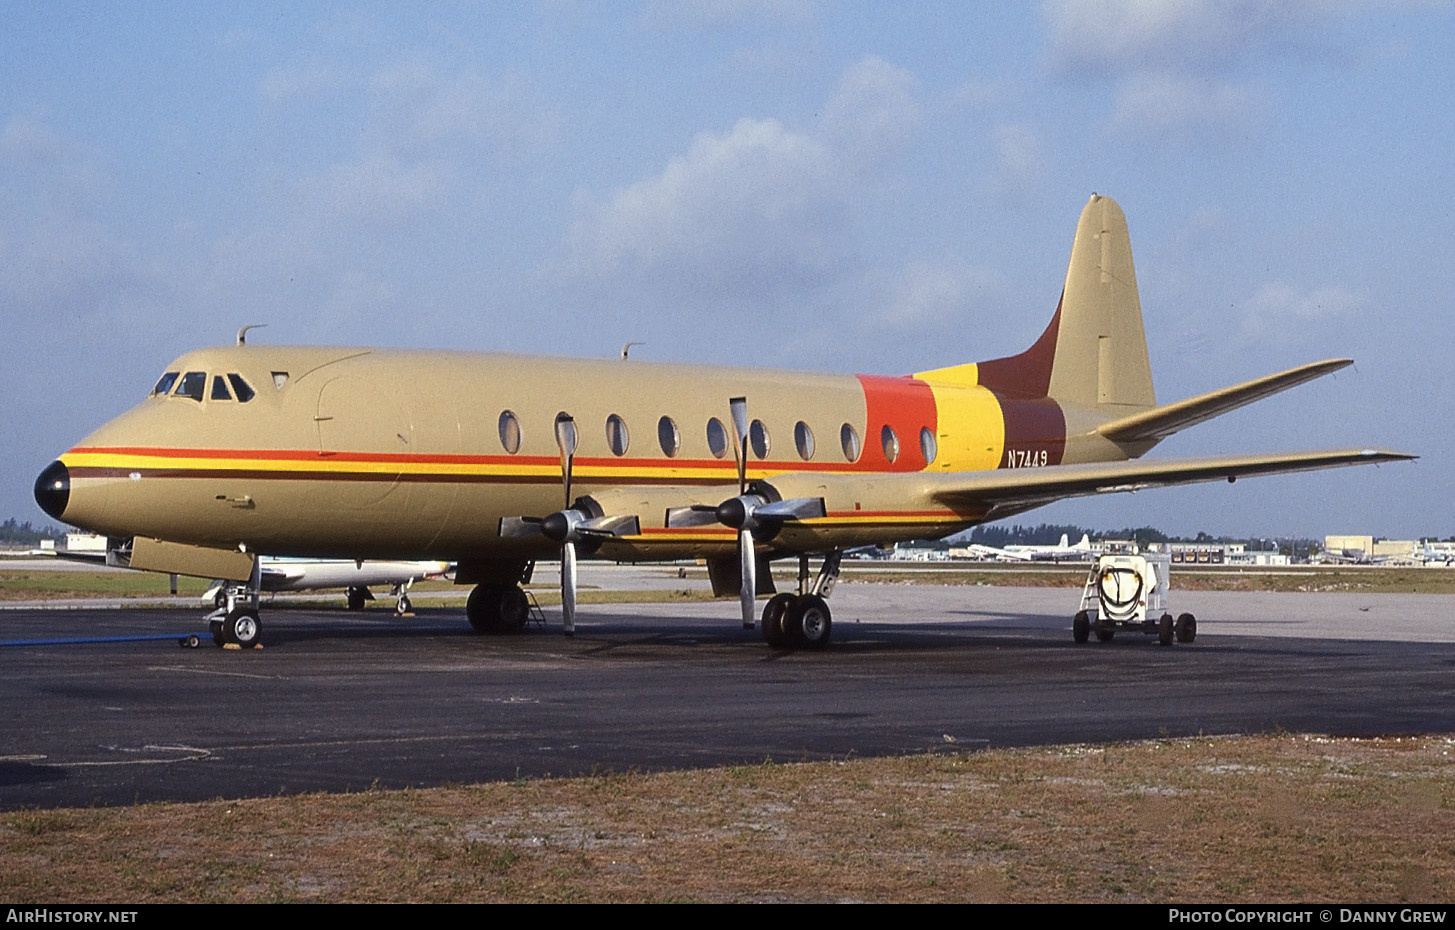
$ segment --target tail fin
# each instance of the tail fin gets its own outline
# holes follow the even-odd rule
[[[1156,404],[1125,214],[1113,199],[1093,194],[1079,220],[1061,301],[1051,323],[1030,349],[1016,356],[978,363],[978,382],[998,392],[1033,397],[1051,396],[1064,405],[1117,408],[1105,412],[1127,414]]]

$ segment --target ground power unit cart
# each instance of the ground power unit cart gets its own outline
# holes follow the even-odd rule
[[[1100,642],[1110,642],[1118,630],[1132,630],[1158,636],[1160,644],[1166,646],[1174,642],[1193,643],[1196,635],[1196,620],[1192,614],[1184,613],[1175,618],[1167,609],[1167,595],[1170,588],[1171,553],[1139,553],[1134,550],[1128,553],[1103,553],[1094,564],[1084,586],[1079,609],[1073,620],[1073,636],[1076,643],[1086,643],[1093,633]]]

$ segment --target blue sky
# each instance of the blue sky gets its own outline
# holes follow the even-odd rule
[[[0,515],[45,522],[30,495],[35,474],[91,429],[141,398],[170,359],[200,345],[227,344],[242,323],[269,323],[252,341],[433,347],[605,356],[638,339],[637,358],[893,374],[1012,354],[1033,341],[1055,309],[1077,216],[1093,190],[1117,198],[1129,218],[1158,397],[1166,402],[1319,358],[1353,356],[1356,367],[1173,437],[1154,456],[1378,445],[1422,454],[1421,462],[1066,502],[1021,519],[1251,535],[1361,533],[1398,537],[1452,534],[1452,258],[1455,224],[1455,7],[1451,3],[1247,2],[848,3],[733,0],[553,3],[275,4],[4,2],[0,50],[0,388],[8,401],[0,445]]]

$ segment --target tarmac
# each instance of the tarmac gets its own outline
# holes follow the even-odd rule
[[[575,638],[563,637],[554,608],[547,627],[508,637],[475,636],[458,608],[432,607],[416,596],[417,617],[397,620],[387,608],[347,613],[333,597],[296,608],[264,608],[262,650],[179,649],[179,638],[206,628],[195,602],[140,609],[87,601],[70,607],[11,605],[0,611],[0,641],[98,640],[0,647],[0,809],[130,804],[648,770],[1182,736],[1287,731],[1353,735],[1455,732],[1455,595],[1173,593],[1172,610],[1198,615],[1197,642],[1161,648],[1153,637],[1120,632],[1111,643],[1073,644],[1069,625],[1079,592],[1065,589],[841,583],[833,597],[833,642],[826,651],[776,652],[739,623],[735,601],[581,606]],[[590,569],[582,572],[583,587],[698,587],[669,568]]]

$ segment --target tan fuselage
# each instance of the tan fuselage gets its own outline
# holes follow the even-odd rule
[[[548,556],[557,546],[540,537],[501,535],[501,520],[548,515],[566,505],[554,421],[569,413],[579,428],[572,497],[589,495],[611,512],[638,516],[641,534],[606,541],[598,554],[615,559],[660,559],[731,553],[735,532],[722,525],[668,528],[667,508],[716,504],[739,492],[732,440],[713,448],[708,426],[715,417],[730,437],[729,397],[746,397],[748,417],[761,422],[767,454],[748,451],[748,479],[770,479],[784,497],[825,496],[827,516],[789,525],[768,545],[808,551],[947,534],[983,519],[984,511],[948,508],[927,494],[907,500],[902,483],[880,493],[873,476],[890,473],[934,474],[1124,459],[1129,451],[1094,435],[1104,413],[1064,408],[1049,398],[1019,397],[978,384],[975,364],[902,378],[826,375],[652,363],[370,349],[241,346],[193,351],[167,370],[241,376],[256,392],[248,401],[156,394],[95,432],[61,457],[71,479],[64,520],[106,535],[151,537],[193,545],[284,555],[378,558],[504,559]],[[515,420],[519,447],[501,429],[506,412]]]

